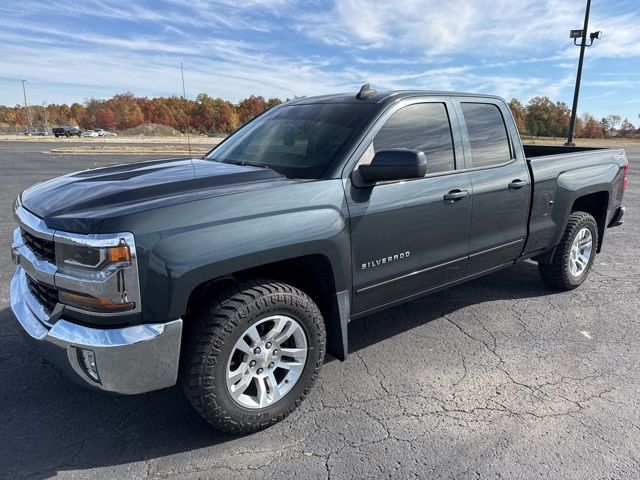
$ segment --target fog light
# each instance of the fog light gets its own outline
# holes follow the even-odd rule
[[[100,379],[98,373],[95,354],[92,350],[78,348],[78,357],[80,364],[87,375],[90,379],[100,384]]]

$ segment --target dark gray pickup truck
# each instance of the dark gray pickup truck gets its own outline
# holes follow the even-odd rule
[[[76,136],[80,137],[82,132],[78,127],[72,126],[61,126],[53,128],[52,132],[56,138],[63,136],[68,137],[72,136]]]
[[[15,202],[18,225],[11,250],[18,266],[11,287],[11,305],[19,323],[43,354],[83,384],[114,393],[135,394],[181,384],[194,407],[214,426],[235,433],[253,431],[283,419],[301,402],[318,376],[326,351],[342,360],[348,355],[348,321],[529,259],[537,260],[542,279],[555,289],[572,290],[585,280],[602,245],[606,228],[621,224],[628,165],[623,149],[523,146],[505,101],[493,96],[437,92],[405,91],[379,94],[365,86],[359,93],[298,99],[266,111],[198,160],[176,159],[115,166],[65,175],[25,190]]]

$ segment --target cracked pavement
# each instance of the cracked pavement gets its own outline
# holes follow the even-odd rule
[[[8,288],[13,269],[8,252],[13,228],[12,203],[20,190],[34,183],[74,170],[153,157],[105,155],[59,155],[42,152],[51,147],[27,142],[0,142],[0,167],[3,173],[0,194],[0,369],[0,478],[37,478],[150,478],[253,478],[339,479],[344,478],[640,478],[640,322],[640,259],[636,246],[640,237],[640,147],[626,149],[631,162],[629,190],[625,193],[626,224],[607,231],[603,248],[586,283],[573,292],[555,293],[540,281],[535,264],[528,262],[349,324],[351,354],[345,363],[328,358],[315,388],[297,412],[271,429],[243,437],[226,436],[212,429],[192,409],[178,388],[130,397],[107,395],[83,389],[60,375],[52,366],[38,358],[24,339],[8,307]]]

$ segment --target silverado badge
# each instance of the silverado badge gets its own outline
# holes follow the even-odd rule
[[[405,252],[403,252],[385,257],[369,261],[361,264],[361,270],[365,270],[383,265],[408,258],[411,254],[409,250]]]

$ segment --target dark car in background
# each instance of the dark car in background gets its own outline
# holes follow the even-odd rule
[[[80,137],[82,132],[78,127],[72,126],[66,125],[68,126],[61,126],[53,128],[52,132],[56,138],[62,136],[67,137],[76,136]]]

